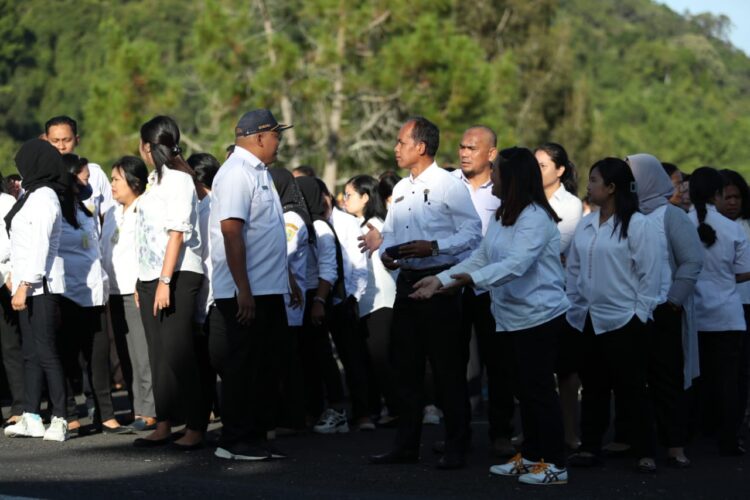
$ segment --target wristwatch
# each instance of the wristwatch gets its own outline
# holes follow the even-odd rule
[[[159,281],[166,285],[170,285],[171,281],[171,277],[169,276],[160,276],[159,279]]]
[[[432,256],[438,256],[439,254],[439,249],[438,242],[435,240],[433,240],[429,243],[431,243],[432,252]]]

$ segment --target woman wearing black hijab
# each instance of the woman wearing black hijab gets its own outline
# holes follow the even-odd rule
[[[23,179],[24,193],[5,218],[11,242],[11,257],[12,303],[13,309],[19,311],[19,319],[23,340],[25,391],[25,408],[21,420],[5,429],[5,436],[42,437],[46,440],[63,441],[67,440],[67,423],[65,419],[65,378],[56,345],[57,335],[55,321],[60,311],[60,294],[65,290],[63,264],[57,253],[59,245],[63,218],[77,227],[74,202],[67,173],[58,150],[45,141],[33,138],[22,146],[14,160]],[[50,427],[45,431],[39,412],[45,378],[53,411]]]

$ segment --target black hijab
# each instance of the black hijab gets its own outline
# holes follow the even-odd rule
[[[308,239],[311,243],[315,241],[315,233],[305,200],[294,177],[289,171],[282,167],[275,167],[268,170],[279,196],[282,207],[284,212],[295,212],[301,217],[307,228],[309,237]]]
[[[320,185],[324,183],[318,178],[304,176],[296,178],[296,181],[303,196],[308,210],[313,221],[320,220],[329,223],[326,217],[327,207],[323,199],[324,190]]]
[[[22,145],[15,157],[15,162],[22,179],[24,194],[15,204],[5,217],[6,229],[10,235],[12,219],[21,209],[32,192],[43,187],[48,187],[56,193],[60,201],[63,216],[73,227],[79,227],[75,215],[75,204],[70,185],[70,178],[59,151],[49,143],[41,139],[35,138]]]

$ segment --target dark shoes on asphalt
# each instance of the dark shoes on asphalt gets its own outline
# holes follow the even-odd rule
[[[401,450],[396,450],[381,454],[368,456],[368,461],[372,464],[409,464],[418,463],[419,459],[419,455],[417,452]]]

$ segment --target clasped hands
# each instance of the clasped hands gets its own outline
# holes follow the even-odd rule
[[[436,294],[448,293],[465,286],[473,286],[474,283],[470,275],[466,273],[455,274],[450,276],[453,281],[443,285],[436,276],[429,276],[422,279],[413,285],[414,292],[409,295],[410,298],[418,300],[428,300]]]

